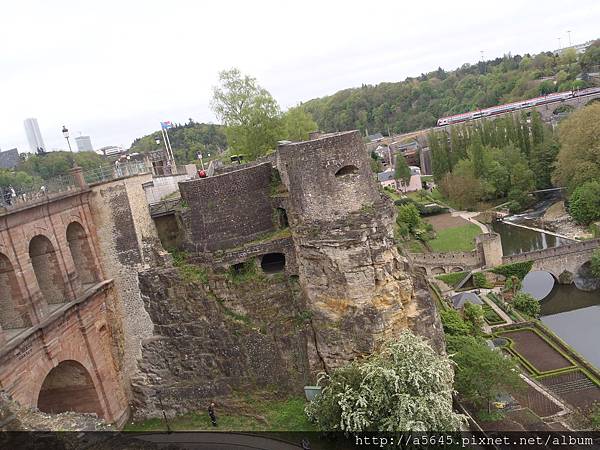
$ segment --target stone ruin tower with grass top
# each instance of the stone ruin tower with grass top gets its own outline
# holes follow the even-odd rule
[[[292,233],[300,284],[312,315],[311,326],[315,335],[313,353],[309,352],[311,367],[336,367],[351,359],[373,352],[381,342],[394,336],[409,326],[410,317],[414,312],[413,285],[396,248],[393,235],[394,210],[389,199],[379,191],[371,170],[369,158],[359,133],[355,131],[323,135],[312,135],[309,141],[278,146],[276,165],[288,193],[288,218]]]

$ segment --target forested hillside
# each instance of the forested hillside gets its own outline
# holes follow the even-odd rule
[[[197,159],[197,154],[201,152],[205,158],[209,153],[212,155],[222,152],[227,148],[227,141],[222,126],[213,124],[197,123],[190,119],[185,125],[177,124],[172,128],[168,130],[169,137],[175,158],[177,163],[182,164],[188,163]],[[139,152],[143,153],[159,149],[164,147],[162,134],[160,130],[151,134],[135,139],[130,148],[130,152]],[[160,144],[155,143],[157,138],[161,140]]]
[[[439,117],[537,96],[553,92],[587,87],[596,83],[588,74],[600,71],[600,40],[598,40],[583,54],[577,55],[574,50],[568,50],[558,57],[549,52],[532,55],[510,55],[473,65],[467,64],[453,71],[447,72],[442,69],[400,82],[369,85],[340,91],[331,96],[310,100],[301,106],[311,114],[323,131],[358,129],[364,132],[406,132],[433,126]]]

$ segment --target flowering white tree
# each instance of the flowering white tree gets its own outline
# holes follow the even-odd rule
[[[453,371],[451,361],[445,356],[439,355],[421,338],[405,330],[397,339],[386,344],[382,350],[361,361],[356,361],[333,371],[331,375],[320,374],[319,385],[323,386],[321,394],[306,407],[306,414],[323,430],[338,430],[352,432],[379,431],[384,432],[411,431],[458,431],[464,422],[464,417],[452,410],[452,393]]]

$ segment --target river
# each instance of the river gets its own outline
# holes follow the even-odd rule
[[[549,295],[541,302],[541,321],[558,336],[592,364],[600,369],[600,326],[600,290],[589,292],[579,291],[574,284],[561,286],[557,284]],[[528,219],[540,216],[549,205],[543,202],[535,211],[525,214],[508,217],[504,222],[497,221],[492,224],[492,229],[501,235],[504,255],[510,255],[564,245],[572,241],[536,231],[510,225],[510,222],[527,224]]]

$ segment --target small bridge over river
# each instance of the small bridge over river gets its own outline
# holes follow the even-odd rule
[[[500,236],[495,233],[487,233],[478,237],[476,250],[468,252],[424,253],[410,253],[406,256],[414,270],[432,276],[447,273],[496,267],[501,264],[509,264],[528,261],[533,261],[532,270],[548,271],[561,283],[570,284],[583,265],[589,262],[594,251],[600,248],[600,239],[588,240],[535,251],[508,256],[502,255]]]

